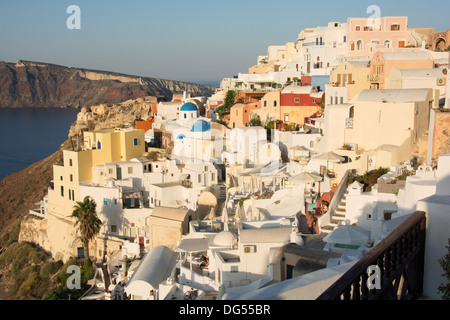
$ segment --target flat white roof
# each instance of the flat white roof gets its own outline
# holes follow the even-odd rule
[[[427,95],[431,89],[425,88],[420,88],[416,89],[392,89],[372,90],[370,89],[364,90],[359,94],[355,100],[359,102],[375,102],[396,103],[400,103],[415,102],[426,101]]]
[[[402,77],[425,77],[440,78],[445,77],[447,76],[443,74],[443,69],[441,68],[435,68],[431,69],[399,69],[399,73],[400,72]]]
[[[408,52],[382,52],[383,57],[384,56],[385,60],[431,60],[434,58],[433,57],[429,52],[425,51],[412,51]]]
[[[276,228],[266,228],[248,229],[244,229],[240,230],[240,234],[239,241],[242,243],[264,243],[277,242],[275,243],[287,241],[290,239],[291,227],[278,227]]]

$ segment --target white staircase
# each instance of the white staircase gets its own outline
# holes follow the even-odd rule
[[[332,215],[331,220],[329,224],[321,228],[321,232],[326,233],[330,233],[338,227],[339,223],[342,223],[346,221],[346,198],[348,193],[348,189],[344,195],[343,195],[339,204],[335,211]]]

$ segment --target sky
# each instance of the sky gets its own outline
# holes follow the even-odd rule
[[[362,0],[358,1],[342,0],[305,1],[299,0],[221,0],[121,0],[0,0],[0,61],[13,62],[19,59],[59,64],[67,66],[117,72],[134,75],[192,82],[218,81],[245,71],[256,63],[257,56],[267,54],[268,45],[282,45],[288,42],[297,42],[297,37],[301,29],[326,25],[331,21],[346,22],[349,17],[370,17],[367,8],[372,5],[380,6],[381,16],[408,16],[409,27],[434,27],[436,32],[450,29],[450,2],[441,0],[397,0]],[[79,20],[73,20],[75,11],[66,11],[70,5],[76,5],[80,9]],[[71,29],[66,25],[78,21],[81,29]]]

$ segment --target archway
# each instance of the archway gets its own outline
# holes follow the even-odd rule
[[[440,37],[435,42],[435,51],[445,51],[445,50],[447,47],[446,40],[444,38]]]

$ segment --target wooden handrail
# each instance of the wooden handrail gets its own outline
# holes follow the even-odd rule
[[[397,299],[400,290],[400,299],[413,299],[418,297],[422,293],[423,285],[423,270],[425,239],[426,218],[424,212],[417,211],[395,229],[373,249],[361,259],[330,287],[317,298],[317,300],[337,300],[343,298],[344,300],[387,299]],[[367,269],[372,266],[377,266],[381,272],[381,277],[382,287],[379,289],[373,289],[369,290],[367,283],[368,276]]]

